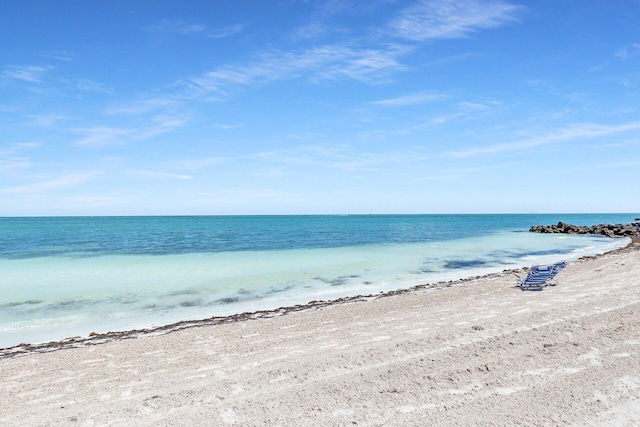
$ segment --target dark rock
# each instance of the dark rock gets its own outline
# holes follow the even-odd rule
[[[600,224],[592,226],[578,226],[564,223],[561,221],[556,225],[544,225],[532,226],[530,229],[531,232],[546,233],[582,234],[591,234],[602,235],[610,237],[636,237],[640,236],[640,228],[637,223],[623,224]]]

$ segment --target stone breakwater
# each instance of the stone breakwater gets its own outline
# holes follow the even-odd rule
[[[556,225],[540,225],[530,227],[530,232],[547,233],[583,234],[589,234],[602,235],[610,237],[629,237],[636,241],[640,238],[640,222],[635,222],[627,224],[601,224],[590,226],[579,226],[560,222]]]

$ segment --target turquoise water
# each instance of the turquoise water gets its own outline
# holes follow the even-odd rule
[[[568,260],[609,250],[626,244],[628,240],[592,236],[544,235],[527,232],[531,225],[565,222],[582,225],[631,222],[634,214],[610,215],[420,215],[115,217],[0,218],[0,348],[25,342],[36,343],[102,332],[157,326],[184,320],[232,314],[363,294],[369,294],[564,259]]]

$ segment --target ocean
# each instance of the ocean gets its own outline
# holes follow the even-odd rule
[[[530,226],[562,221],[578,225],[592,225],[602,223],[629,223],[635,214],[505,215],[343,215],[264,216],[82,217],[20,217],[0,218],[0,348],[26,343],[41,343],[97,333],[155,327],[182,321],[271,309],[321,300],[371,294],[562,260],[570,260],[607,251],[627,244],[629,239],[613,239],[600,236],[548,235],[527,232]]]

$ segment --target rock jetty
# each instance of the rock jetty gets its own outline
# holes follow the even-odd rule
[[[558,225],[542,225],[532,226],[530,229],[531,232],[546,233],[582,234],[591,234],[602,235],[610,237],[627,237],[636,238],[640,237],[640,223],[618,224],[601,224],[590,226],[580,226],[558,222]]]

